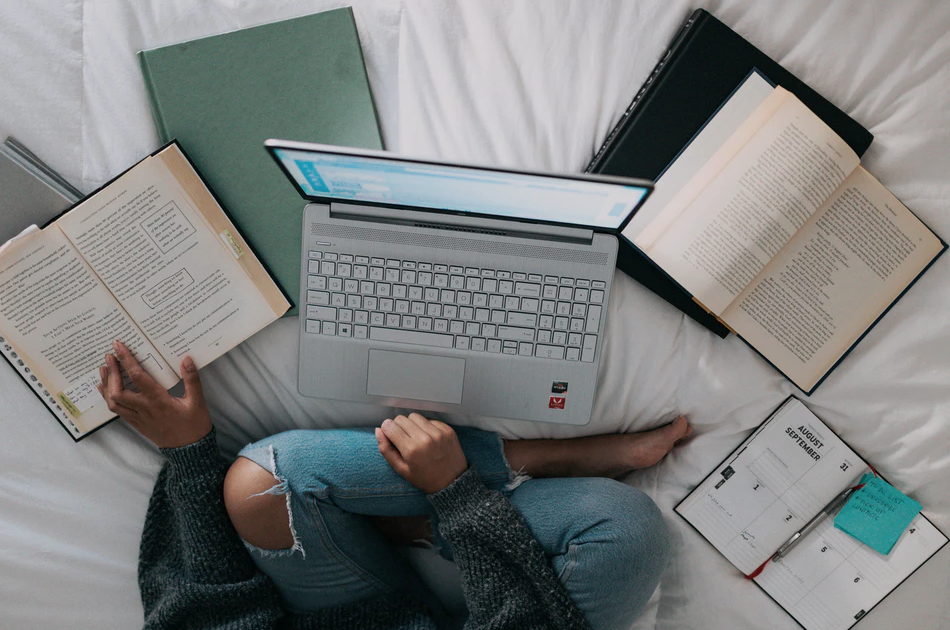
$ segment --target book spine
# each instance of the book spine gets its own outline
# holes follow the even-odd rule
[[[58,192],[66,198],[72,198],[71,202],[77,201],[82,197],[82,193],[46,164],[27,148],[12,137],[8,137],[0,147],[0,151],[16,161],[27,170],[38,176],[45,175],[50,181],[50,185],[58,188]]]
[[[655,66],[646,80],[642,85],[626,110],[585,169],[585,173],[597,172],[607,154],[612,147],[613,142],[633,117],[638,107],[654,86],[658,85],[657,80],[668,61],[673,57],[675,52],[685,40],[691,29],[697,22],[699,18],[707,14],[699,8],[689,17],[680,29],[665,52]]]
[[[171,141],[164,119],[153,82],[147,56],[147,51],[140,51],[137,55],[145,84],[151,110],[160,138],[160,142],[165,143]]]
[[[4,336],[0,335],[0,352],[14,370],[23,380],[31,391],[36,395],[70,435],[75,442],[84,437],[82,431],[74,424],[70,415],[57,400],[53,393],[47,390],[45,386],[25,363]]]

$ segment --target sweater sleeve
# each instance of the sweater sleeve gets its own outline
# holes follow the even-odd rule
[[[353,630],[365,628],[400,630],[431,630],[435,627],[420,605],[399,594],[381,597],[375,600],[291,615],[284,610],[275,586],[254,564],[228,517],[223,498],[223,484],[228,465],[218,454],[215,434],[213,430],[206,438],[186,447],[162,450],[168,461],[159,474],[148,508],[140,549],[139,580],[147,630],[187,628],[197,630],[263,630],[280,627],[290,630]]]
[[[498,492],[487,490],[471,468],[444,490],[428,496],[439,517],[439,531],[451,544],[461,575],[463,589],[469,613],[466,630],[585,629],[589,627],[584,617],[556,576],[541,547],[514,506]]]
[[[272,628],[283,613],[275,588],[265,576],[258,571],[231,524],[225,508],[222,491],[227,465],[218,453],[215,434],[213,430],[206,438],[186,447],[161,450],[168,460],[160,473],[149,504],[140,548],[139,567],[139,583],[145,615],[145,628],[153,629],[177,627],[198,628]]]

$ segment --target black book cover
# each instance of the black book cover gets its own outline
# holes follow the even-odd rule
[[[651,179],[655,181],[749,73],[756,68],[773,82],[788,89],[825,122],[861,157],[874,138],[867,130],[704,9],[697,9],[687,20],[677,35],[587,168],[586,172]],[[622,239],[617,264],[620,269],[723,338],[729,333],[728,329],[696,303],[664,273],[629,243]]]

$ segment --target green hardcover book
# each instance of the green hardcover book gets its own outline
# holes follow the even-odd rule
[[[278,138],[375,149],[382,149],[382,139],[353,16],[349,7],[139,52],[139,59],[162,142],[177,138],[241,232],[293,304],[298,301],[302,213],[303,203],[263,148],[265,138]]]

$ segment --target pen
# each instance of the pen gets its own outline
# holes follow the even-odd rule
[[[855,490],[855,487],[850,487],[836,497],[813,518],[800,530],[793,535],[790,539],[781,546],[772,558],[773,561],[779,560],[790,552],[796,545],[799,542],[819,525],[827,516],[835,511],[843,505]]]

